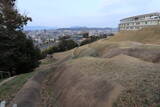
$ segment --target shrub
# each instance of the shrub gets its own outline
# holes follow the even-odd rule
[[[81,46],[91,43],[100,39],[100,37],[97,37],[93,36],[81,42],[80,46]]]
[[[69,40],[61,39],[58,45],[56,46],[50,47],[50,48],[43,51],[42,54],[44,56],[46,56],[48,54],[53,54],[53,53],[66,51],[74,48],[78,46],[78,44],[72,40]]]

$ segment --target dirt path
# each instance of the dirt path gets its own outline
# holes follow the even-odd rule
[[[47,76],[50,75],[51,72],[54,72],[54,69],[57,69],[55,68],[71,58],[73,57],[69,56],[66,56],[65,58],[56,62],[56,63],[45,65],[39,68],[42,71],[40,71],[33,75],[33,77],[26,82],[22,88],[17,94],[13,100],[9,105],[8,107],[11,107],[12,104],[17,104],[18,106],[19,107],[44,107],[42,103],[43,103],[43,95],[41,95],[41,90],[42,90],[44,85],[43,83],[46,79]]]

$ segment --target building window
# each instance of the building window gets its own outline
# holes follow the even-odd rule
[[[145,20],[145,24],[148,24],[147,20],[146,22]]]
[[[138,20],[140,18],[136,17],[135,20]]]

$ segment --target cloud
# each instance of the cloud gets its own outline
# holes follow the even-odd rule
[[[17,5],[19,9],[22,13],[26,11],[28,15],[32,17],[33,19],[32,25],[39,25],[39,24],[47,26],[72,26],[76,25],[93,26],[117,26],[119,22],[120,19],[131,16],[142,14],[159,11],[160,10],[159,6],[160,2],[160,0],[77,0],[79,1],[73,0],[23,0],[16,0],[18,1]]]

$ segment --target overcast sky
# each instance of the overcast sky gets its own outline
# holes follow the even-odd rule
[[[154,12],[159,12],[160,10],[160,0],[18,0],[17,2],[17,6],[21,13],[24,13],[33,18],[33,22],[32,22],[27,25],[32,26],[41,26],[62,27],[82,26],[93,27],[117,27],[120,19],[130,16]]]

